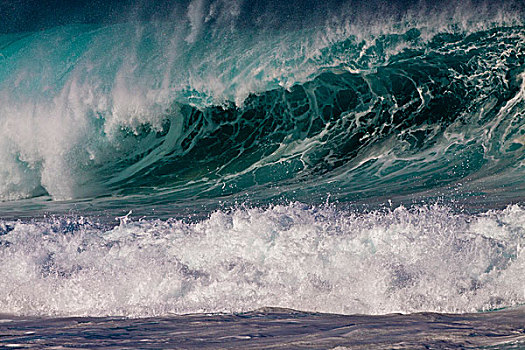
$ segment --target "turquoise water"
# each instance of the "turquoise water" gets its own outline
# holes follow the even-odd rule
[[[524,304],[525,168],[525,86],[524,82],[525,28],[520,11],[459,7],[454,12],[359,18],[341,16],[303,26],[239,25],[240,8],[194,0],[183,13],[161,20],[128,20],[111,23],[67,23],[33,31],[0,33],[0,288],[2,312],[17,315],[64,316],[157,316],[195,312],[239,312],[269,306],[345,314],[431,311],[463,313]]]
[[[523,196],[523,167],[524,147],[522,70],[525,28],[518,26],[492,28],[470,32],[434,32],[428,28],[388,28],[378,34],[361,33],[364,39],[350,33],[324,34],[326,28],[267,33],[263,39],[259,33],[238,33],[218,42],[220,36],[203,37],[200,42],[192,44],[166,22],[104,26],[82,25],[55,28],[44,32],[2,35],[1,109],[3,170],[0,185],[0,197],[16,210],[16,200],[31,198],[53,212],[56,201],[75,199],[95,204],[94,211],[119,209],[131,200],[138,207],[193,201],[211,205],[219,200],[264,203],[285,199],[316,203],[329,199],[344,202],[404,197],[459,199],[474,196],[476,201],[517,201]]]

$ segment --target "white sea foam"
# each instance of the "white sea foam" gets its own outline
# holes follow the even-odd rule
[[[136,220],[126,217],[116,227],[104,229],[85,219],[56,219],[39,222],[2,222],[0,241],[0,309],[5,313],[20,315],[110,315],[144,316],[174,313],[243,311],[269,306],[350,314],[428,311],[465,312],[515,305],[525,302],[525,252],[523,246],[525,235],[525,210],[516,205],[478,215],[455,214],[445,207],[436,206],[357,213],[342,211],[332,207],[314,208],[297,203],[289,205],[215,212],[206,219],[192,224],[174,220]]]

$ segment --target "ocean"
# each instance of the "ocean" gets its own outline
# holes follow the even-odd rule
[[[0,1],[0,347],[39,348],[310,348],[342,349],[351,348],[525,348],[525,4],[520,1],[366,1],[263,1],[233,0],[68,2]]]

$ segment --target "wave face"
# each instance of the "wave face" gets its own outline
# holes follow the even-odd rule
[[[22,15],[31,9],[16,3],[0,27],[0,289],[2,311],[18,314],[91,315],[159,315],[174,312],[246,310],[268,305],[344,313],[378,313],[398,311],[470,311],[523,304],[523,206],[525,191],[525,10],[522,2],[452,2],[442,8],[422,2],[361,2],[226,1],[196,0],[187,2],[105,3],[98,9],[74,2],[54,12],[47,8],[36,22]]]
[[[2,69],[0,76],[0,156],[3,166],[0,172],[0,200],[6,201],[43,196],[56,200],[135,195],[148,202],[161,198],[165,201],[224,197],[229,198],[249,193],[251,198],[263,203],[274,197],[311,201],[330,193],[332,198],[345,201],[382,196],[386,187],[392,197],[422,192],[475,194],[480,198],[505,184],[502,198],[523,193],[523,94],[524,29],[516,19],[484,18],[483,26],[470,18],[438,25],[440,18],[378,24],[357,29],[353,23],[343,19],[324,26],[282,30],[246,28],[234,30],[214,7],[197,1],[189,5],[186,22],[137,22],[108,25],[69,25],[37,32],[4,34],[0,38]]]

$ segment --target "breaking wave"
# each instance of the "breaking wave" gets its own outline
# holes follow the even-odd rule
[[[28,315],[106,315],[145,316],[202,312],[237,312],[251,310],[264,306],[275,306],[322,312],[371,314],[415,311],[468,312],[491,309],[525,303],[524,259],[525,215],[523,208],[515,205],[477,215],[454,214],[448,208],[438,206],[376,211],[361,214],[329,207],[311,207],[298,203],[289,205],[215,212],[206,220],[190,223],[177,220],[133,220],[124,216],[117,226],[104,226],[83,218],[53,219],[32,223],[2,221],[0,225],[0,288],[3,296],[0,300],[1,312]]]
[[[15,315],[111,315],[142,316],[197,312],[245,311],[267,306],[340,313],[376,313],[428,311],[465,312],[524,304],[525,166],[525,35],[523,2],[453,2],[449,6],[382,2],[303,1],[299,9],[293,2],[196,0],[154,10],[153,15],[102,21],[58,20],[83,17],[69,8],[33,25],[7,18],[0,25],[0,295],[0,310]]]
[[[523,94],[524,29],[516,19],[495,14],[478,23],[473,15],[436,26],[440,16],[417,21],[410,17],[403,22],[385,22],[357,29],[354,22],[340,20],[326,26],[286,30],[234,30],[217,20],[212,27],[191,4],[187,22],[122,23],[111,25],[70,25],[37,32],[0,35],[0,61],[5,68],[0,73],[0,201],[46,196],[54,200],[105,197],[143,196],[146,204],[159,198],[172,201],[203,198],[235,197],[246,193],[263,203],[277,196],[311,202],[328,193],[337,200],[380,197],[388,187],[390,196],[432,192],[486,195],[505,184],[502,197],[523,193],[523,151],[525,132],[523,120]]]

